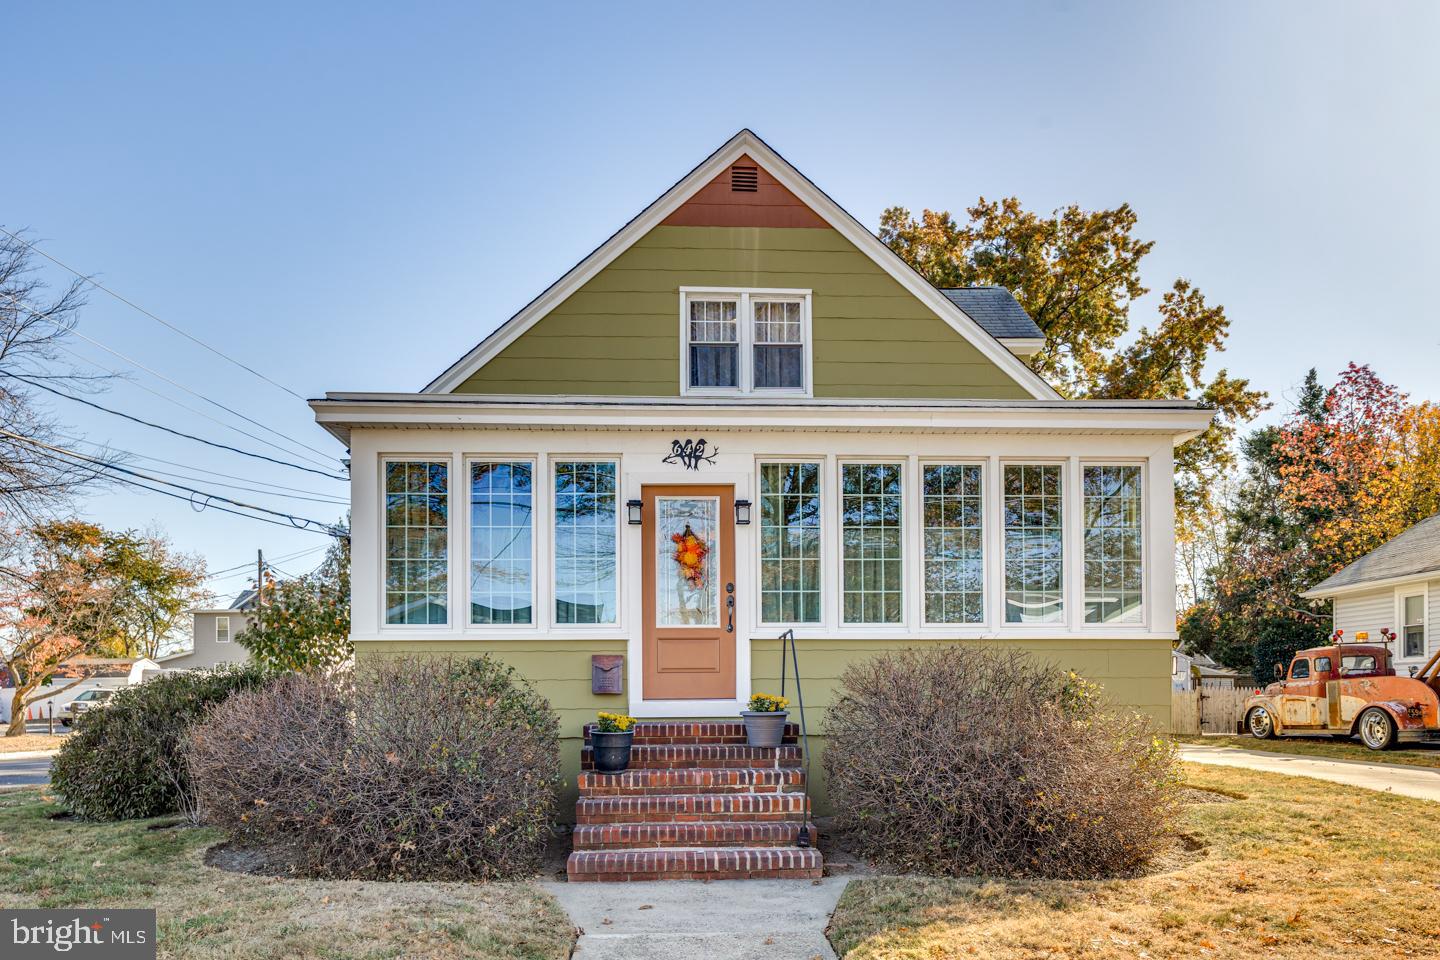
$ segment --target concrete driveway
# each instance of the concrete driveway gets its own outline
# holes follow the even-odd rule
[[[48,783],[52,755],[19,754],[10,756],[0,755],[0,790],[11,788],[30,786],[40,786]]]
[[[1180,757],[1188,762],[1228,766],[1296,776],[1305,776],[1358,787],[1440,802],[1440,769],[1404,765],[1327,759],[1195,744],[1182,744]]]

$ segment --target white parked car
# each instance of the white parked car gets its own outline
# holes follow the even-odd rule
[[[63,725],[68,726],[84,712],[101,707],[113,696],[114,691],[107,689],[91,689],[83,692],[72,700],[60,706],[57,710],[55,716]]]

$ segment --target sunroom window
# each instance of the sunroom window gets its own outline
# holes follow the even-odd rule
[[[809,393],[808,291],[726,290],[682,290],[684,323],[683,380],[685,392],[704,395],[722,394]]]
[[[843,619],[845,623],[870,624],[897,624],[903,622],[903,546],[901,465],[892,463],[846,463],[841,468],[841,521],[843,578]]]
[[[554,560],[555,622],[561,624],[612,624],[616,622],[617,504],[617,464],[612,461],[556,462],[554,481]]]
[[[532,622],[532,579],[533,469],[530,462],[478,462],[470,464],[471,549],[470,554],[470,599],[472,624],[528,624]]]
[[[766,463],[760,466],[761,600],[761,620],[765,623],[818,623],[821,618],[821,528],[820,465],[812,462]]]
[[[393,461],[385,463],[385,590],[386,623],[394,625],[444,624],[448,623],[448,464],[444,462]]]
[[[1005,573],[1005,621],[1009,623],[1057,623],[1063,621],[1063,501],[1062,468],[1057,464],[1005,465],[1003,498]]]
[[[1142,471],[1139,465],[1086,465],[1083,470],[1085,623],[1115,623],[1138,622],[1142,613],[1143,589],[1142,530]]]

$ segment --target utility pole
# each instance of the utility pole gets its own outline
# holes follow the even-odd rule
[[[263,549],[257,549],[256,612],[256,625],[259,630],[263,625],[263,601],[264,579],[264,568]]]

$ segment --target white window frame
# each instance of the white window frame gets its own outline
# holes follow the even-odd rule
[[[1396,647],[1394,659],[1398,662],[1421,663],[1429,656],[1431,633],[1429,587],[1428,583],[1395,588],[1395,623],[1399,628],[1396,632]],[[1404,653],[1405,631],[1405,599],[1419,597],[1421,601],[1422,653],[1417,656],[1408,656]]]
[[[835,629],[842,632],[869,634],[885,631],[909,633],[916,620],[913,610],[915,595],[911,582],[914,563],[915,536],[920,528],[917,524],[914,458],[879,455],[855,455],[835,457],[834,490],[830,508],[835,518],[833,548]],[[901,618],[897,621],[847,621],[845,617],[845,570],[843,505],[844,501],[844,468],[851,465],[878,465],[895,466],[900,470],[902,519],[899,527],[901,551]],[[822,594],[822,606],[826,600]]]
[[[753,623],[764,628],[794,629],[799,636],[802,631],[824,631],[830,627],[828,595],[835,588],[830,582],[830,564],[827,560],[827,553],[832,549],[828,518],[832,507],[826,458],[814,456],[765,456],[755,458],[754,501],[751,508],[754,545]],[[763,542],[760,517],[763,496],[761,474],[764,466],[778,464],[813,464],[817,469],[820,521],[819,529],[820,553],[817,561],[820,574],[820,615],[818,620],[810,622],[767,621],[763,617],[763,599],[761,595],[763,579]]]
[[[984,630],[991,624],[994,613],[993,585],[991,576],[992,530],[991,502],[993,481],[989,461],[984,458],[920,458],[915,472],[913,510],[918,535],[916,560],[912,577],[918,602],[917,620],[922,628],[945,630]],[[981,488],[981,587],[982,617],[978,622],[962,623],[929,620],[925,614],[927,595],[925,576],[926,555],[924,541],[925,526],[924,515],[925,493],[923,479],[926,468],[934,466],[971,466],[980,468]]]
[[[627,628],[623,606],[625,591],[623,534],[627,521],[625,478],[621,456],[613,454],[552,454],[547,459],[545,501],[548,520],[548,568],[545,573],[548,591],[545,620],[553,631],[574,632],[585,635],[594,634],[611,635],[622,634]],[[600,623],[563,623],[558,618],[559,581],[558,572],[558,511],[556,507],[555,481],[560,463],[611,463],[615,469],[615,616],[612,621]]]
[[[808,289],[778,288],[694,287],[683,286],[679,288],[680,352],[680,384],[682,396],[787,396],[808,397],[813,395],[813,345],[811,315],[812,291]],[[754,386],[754,321],[751,298],[758,300],[799,302],[801,306],[802,368],[803,384],[801,388],[758,388]],[[737,302],[737,387],[690,387],[689,303],[693,300],[726,300]]]
[[[1082,571],[1077,562],[1077,550],[1083,553],[1082,528],[1080,521],[1080,474],[1078,460],[1067,457],[1003,457],[997,465],[994,483],[996,511],[996,551],[995,564],[998,574],[993,590],[995,625],[1011,634],[1076,632],[1078,623],[1083,628],[1083,612],[1077,617],[1077,612],[1084,604],[1076,602],[1077,590],[1075,579]],[[1008,568],[1006,564],[1005,472],[1008,467],[1042,466],[1059,468],[1062,488],[1060,494],[1062,513],[1060,530],[1062,553],[1061,584],[1061,617],[1053,621],[1008,621]],[[1077,588],[1083,594],[1083,583]]]
[[[232,639],[230,628],[230,616],[217,616],[215,622],[215,638],[217,643],[230,643]],[[224,624],[224,637],[222,640],[220,627]]]
[[[378,511],[375,539],[379,561],[376,579],[377,590],[376,605],[379,628],[383,632],[396,635],[452,632],[458,627],[454,614],[457,603],[457,554],[456,550],[454,496],[455,457],[447,452],[404,454],[378,454],[377,495],[374,502]],[[389,559],[386,550],[386,467],[398,463],[444,463],[447,471],[446,578],[446,622],[438,624],[395,624],[387,622],[386,595],[386,571]]]
[[[463,575],[460,587],[463,595],[461,606],[465,615],[462,626],[466,633],[511,635],[519,632],[532,633],[538,631],[541,617],[540,602],[541,572],[539,568],[538,545],[540,538],[541,493],[547,498],[547,506],[553,517],[554,493],[548,472],[543,478],[535,453],[514,455],[494,454],[464,457],[464,512],[460,520],[463,530],[464,557],[461,567]],[[531,623],[477,624],[471,621],[471,575],[474,553],[471,514],[471,469],[475,464],[523,463],[530,466],[532,479],[532,512],[530,528],[531,594]],[[543,492],[539,486],[542,480],[547,484]]]
[[[1147,627],[1150,621],[1150,546],[1151,538],[1148,525],[1150,518],[1150,481],[1148,461],[1141,459],[1082,459],[1079,465],[1078,478],[1076,527],[1079,552],[1076,567],[1078,581],[1076,585],[1078,622],[1081,631],[1112,631],[1118,629],[1134,629]],[[1084,578],[1085,551],[1084,470],[1088,467],[1110,467],[1133,466],[1140,468],[1141,493],[1140,497],[1141,513],[1139,530],[1141,539],[1141,602],[1137,613],[1125,619],[1106,622],[1089,623],[1085,617],[1086,589]]]

